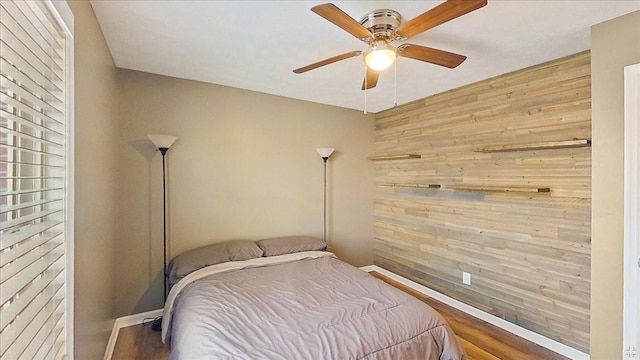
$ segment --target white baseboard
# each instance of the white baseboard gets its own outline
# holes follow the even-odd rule
[[[145,320],[154,319],[162,316],[163,309],[159,309],[146,312],[123,317],[117,318],[114,323],[112,332],[108,342],[104,357],[104,360],[111,360],[112,355],[114,350],[118,335],[121,328],[140,324],[144,322]]]
[[[486,312],[454,299],[448,296],[431,289],[375,265],[370,265],[359,268],[362,270],[369,272],[375,271],[396,281],[410,288],[466,313],[512,333],[527,340],[567,357],[576,360],[589,360],[589,355],[578,350],[529,330]]]

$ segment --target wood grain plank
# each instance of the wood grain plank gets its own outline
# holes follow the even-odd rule
[[[410,159],[417,159],[421,158],[421,154],[396,154],[394,155],[382,155],[372,156],[368,157],[368,160],[375,161],[399,160]]]
[[[121,328],[119,332],[111,359],[114,360],[164,360],[168,359],[170,350],[168,346],[162,343],[160,332],[153,331],[150,326],[140,324],[133,326]]]
[[[590,53],[585,52],[445,92],[376,114],[374,144],[374,154],[420,153],[420,161],[378,162],[374,163],[374,258],[376,263],[455,298],[585,352],[589,350],[589,334],[591,189],[591,98]],[[460,286],[461,271],[470,272],[475,280],[472,287]],[[440,184],[442,189],[403,186],[398,184]]]
[[[379,185],[382,185],[380,186],[393,187],[414,188],[422,188],[433,189],[437,189],[441,188],[441,184],[417,184],[397,183],[384,183]]]
[[[480,152],[487,152],[485,153],[502,152],[529,151],[536,150],[544,150],[568,148],[583,147],[591,147],[591,139],[579,139],[577,140],[558,141],[550,142],[546,142],[530,144],[499,145],[489,146],[485,146],[475,151]]]
[[[518,185],[510,186],[503,186],[481,185],[447,185],[447,188],[450,189],[468,191],[474,191],[487,192],[491,191],[504,192],[516,192],[539,193],[546,193],[550,192],[550,188],[546,187],[516,186]]]
[[[471,316],[410,288],[396,281],[373,271],[371,275],[384,281],[410,294],[426,303],[440,313],[450,325],[460,340],[469,358],[474,360],[485,359],[514,359],[533,360],[540,359],[555,360],[568,359],[563,356],[494,326],[486,322]]]

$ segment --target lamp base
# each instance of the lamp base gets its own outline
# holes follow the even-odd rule
[[[154,319],[151,325],[151,329],[154,331],[158,332],[162,330],[162,317],[157,317],[159,318]]]

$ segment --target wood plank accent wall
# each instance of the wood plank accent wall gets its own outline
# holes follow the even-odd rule
[[[402,154],[420,154],[421,158],[375,162],[374,257],[375,264],[528,329],[587,353],[589,349],[591,182],[591,134],[590,53],[585,52],[466,86],[376,114],[375,156]],[[471,286],[462,284],[462,271],[472,274]],[[580,146],[547,146],[555,142],[565,145],[574,139]],[[546,189],[539,192],[508,191],[520,188]],[[482,152],[483,147],[500,151]],[[441,187],[427,187],[437,183]]]

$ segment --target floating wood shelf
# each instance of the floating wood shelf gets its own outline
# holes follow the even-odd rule
[[[383,183],[382,186],[391,187],[413,188],[421,188],[436,189],[441,188],[441,185],[437,184],[409,184],[389,183]]]
[[[520,145],[498,145],[485,147],[475,150],[477,152],[489,153],[500,152],[505,152],[528,151],[535,150],[558,149],[566,148],[591,147],[591,140],[587,139],[577,139],[575,140],[561,141],[536,143]]]
[[[410,159],[414,159],[421,158],[421,154],[398,154],[396,155],[386,155],[372,156],[368,157],[368,160],[374,161],[395,160]]]
[[[535,193],[550,192],[550,188],[546,187],[520,186],[496,186],[474,185],[447,185],[447,188],[450,189],[467,191],[490,192],[518,192]]]

